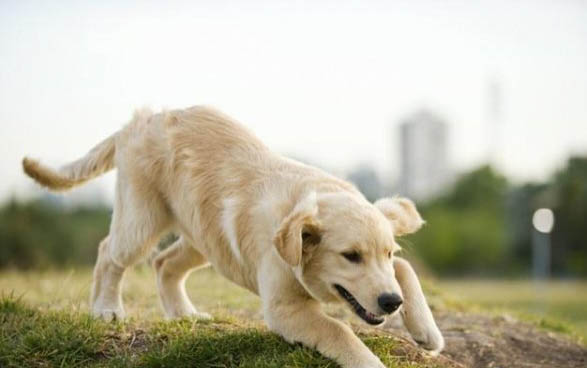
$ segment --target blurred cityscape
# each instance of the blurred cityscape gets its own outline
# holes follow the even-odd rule
[[[496,146],[495,135],[488,142],[488,163],[468,172],[456,173],[450,163],[449,150],[450,132],[445,121],[433,112],[421,110],[405,118],[399,126],[400,140],[397,146],[401,164],[399,181],[391,185],[381,183],[374,169],[365,165],[354,170],[347,176],[372,202],[383,195],[405,195],[417,201],[428,225],[410,239],[408,249],[438,273],[446,275],[529,276],[533,267],[535,276],[587,277],[587,240],[583,232],[587,223],[587,157],[570,157],[565,167],[554,173],[544,182],[536,182],[515,185],[490,164]],[[537,228],[532,219],[538,209],[553,215],[551,227],[546,231]],[[490,124],[497,124],[495,114],[488,120]],[[545,247],[541,251],[535,247]]]
[[[60,3],[31,6],[24,2],[2,3],[0,79],[0,134],[6,136],[0,168],[0,250],[0,267],[30,268],[64,263],[92,264],[98,242],[108,231],[114,174],[109,174],[65,195],[54,196],[38,189],[22,173],[19,162],[28,153],[55,167],[84,152],[102,136],[118,129],[133,108],[154,102],[173,109],[199,103],[214,105],[248,125],[269,146],[354,182],[371,202],[383,196],[402,195],[415,199],[428,224],[419,232],[402,240],[405,255],[420,261],[422,267],[442,276],[587,277],[587,138],[585,126],[587,7],[580,2],[541,2],[451,2],[418,1],[399,4],[387,2],[254,2],[244,11],[234,11],[234,5],[221,2],[144,3],[81,3],[75,7]],[[532,223],[545,217],[555,224]]]

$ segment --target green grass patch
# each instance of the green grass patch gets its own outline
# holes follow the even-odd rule
[[[88,303],[92,274],[91,269],[83,268],[23,272],[5,271],[0,273],[0,302],[0,367],[44,366],[49,367],[182,367],[337,367],[333,362],[322,357],[313,350],[291,345],[267,330],[261,320],[259,298],[208,269],[195,272],[188,280],[186,289],[198,308],[215,316],[214,322],[164,321],[158,299],[154,271],[149,267],[136,267],[126,273],[123,299],[129,320],[122,323],[104,323],[88,317]],[[437,281],[424,284],[430,304],[442,310],[512,315],[521,320],[529,321],[546,330],[587,337],[586,282],[551,282],[538,289],[534,283],[523,281],[514,282],[477,280],[455,281]],[[432,360],[425,361],[412,350],[406,350],[401,340],[383,334],[362,336],[367,345],[390,367],[432,367],[439,362]],[[339,318],[348,320],[343,308],[329,311]]]
[[[221,318],[210,321],[183,320],[142,322],[135,320],[124,322],[107,323],[90,317],[87,313],[58,310],[45,311],[31,307],[13,296],[3,296],[0,301],[0,367],[21,367],[26,366],[49,367],[195,367],[209,368],[230,367],[254,368],[275,367],[338,367],[335,363],[311,349],[298,345],[291,345],[278,336],[266,330],[263,326],[242,322],[234,318]],[[423,365],[404,356],[393,355],[398,342],[387,335],[363,336],[364,341],[388,366],[404,368],[419,368]]]

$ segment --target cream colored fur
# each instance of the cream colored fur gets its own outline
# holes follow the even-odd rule
[[[417,231],[423,222],[412,202],[402,198],[386,198],[372,205],[350,184],[315,168],[284,158],[270,151],[248,130],[225,115],[207,107],[193,107],[187,109],[160,113],[140,112],[121,130],[98,145],[85,156],[59,170],[53,170],[25,157],[22,164],[26,173],[41,184],[53,190],[67,190],[115,167],[118,171],[114,211],[109,235],[100,244],[94,275],[91,303],[93,314],[108,319],[125,317],[121,297],[121,284],[125,269],[146,257],[164,233],[174,229],[181,237],[154,260],[161,303],[168,317],[192,316],[209,319],[207,314],[198,312],[187,296],[184,284],[190,272],[210,263],[223,276],[261,296],[265,319],[269,327],[290,342],[299,342],[314,348],[346,367],[376,368],[384,364],[358,339],[347,325],[321,312],[322,302],[348,302],[335,290],[334,284],[344,287],[368,311],[377,317],[386,314],[378,305],[378,296],[385,292],[403,296],[404,302],[400,310],[405,326],[424,348],[437,352],[443,348],[444,342],[426,302],[417,277],[407,262],[392,254],[399,249],[393,237]],[[358,252],[361,262],[350,262],[342,253]]]

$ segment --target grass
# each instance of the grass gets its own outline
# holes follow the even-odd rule
[[[66,309],[73,311],[87,312],[89,296],[92,279],[92,271],[88,268],[73,268],[59,271],[53,270],[25,272],[19,271],[5,271],[0,273],[0,291],[12,292],[17,296],[21,297],[23,301],[46,310],[53,309],[57,310]],[[195,272],[188,280],[186,287],[195,305],[207,312],[223,315],[229,313],[236,316],[260,319],[260,302],[257,296],[217,275],[211,268]],[[128,315],[137,319],[155,319],[163,317],[157,293],[155,275],[151,268],[146,266],[140,266],[129,270],[125,276],[123,296],[126,311]]]
[[[157,322],[141,325],[136,322],[112,324],[94,320],[84,313],[69,313],[65,311],[52,311],[43,313],[12,298],[5,298],[0,303],[0,317],[3,327],[0,333],[0,364],[4,367],[39,366],[60,366],[77,367],[100,366],[172,367],[183,366],[206,367],[292,367],[333,366],[333,364],[310,350],[289,345],[277,336],[262,329],[244,326],[232,321],[217,320],[209,323],[186,320],[171,322]]]
[[[260,320],[258,297],[224,279],[211,270],[201,270],[188,279],[187,290],[198,308],[214,315],[214,320],[209,322],[189,320],[164,321],[158,299],[154,274],[150,267],[138,267],[129,272],[125,278],[124,301],[129,319],[122,323],[105,323],[88,317],[88,301],[91,282],[91,269],[23,272],[5,271],[0,273],[0,367],[38,366],[43,367],[180,367],[184,366],[212,368],[229,367],[337,367],[335,363],[321,356],[313,350],[297,345],[291,345],[266,329]],[[538,289],[530,282],[468,281],[437,281],[427,294],[435,300],[444,300],[447,307],[487,310],[511,313],[531,320],[543,328],[565,333],[576,329],[582,336],[587,336],[587,295],[585,282],[555,282],[544,284]],[[444,368],[443,363],[430,361],[406,351],[403,342],[386,334],[360,335],[366,343],[389,367],[410,368],[434,367]]]
[[[31,307],[11,296],[4,296],[0,301],[0,367],[42,367],[189,367],[215,368],[224,367],[260,368],[269,367],[337,367],[335,363],[312,350],[298,345],[290,345],[278,336],[267,331],[264,327],[241,322],[235,319],[215,319],[211,321],[196,321],[192,320],[140,322],[135,319],[124,323],[107,323],[91,318],[87,313],[63,311],[43,311]],[[420,368],[424,365],[393,354],[397,343],[392,337],[383,336],[362,336],[365,342],[382,360],[387,366],[403,368]],[[425,364],[426,367],[442,366]]]
[[[5,272],[0,274],[0,326],[0,367],[38,366],[43,367],[189,367],[217,368],[224,367],[338,367],[334,362],[323,357],[312,349],[286,343],[283,339],[267,330],[258,318],[259,301],[257,297],[223,279],[210,270],[201,271],[188,280],[188,289],[199,308],[214,314],[213,321],[199,321],[187,319],[176,321],[163,321],[158,303],[153,272],[144,266],[128,273],[126,280],[125,305],[130,318],[124,322],[106,323],[89,317],[87,302],[91,278],[90,270],[31,272]],[[422,356],[411,356],[401,350],[400,341],[385,333],[360,336],[387,366],[401,368],[446,367],[429,361],[422,363]]]
[[[574,334],[584,341],[587,341],[587,281],[560,281],[538,282],[519,280],[514,281],[482,280],[444,280],[435,285],[454,301],[487,310],[502,313],[508,313],[524,320],[530,321],[545,329],[557,332]]]

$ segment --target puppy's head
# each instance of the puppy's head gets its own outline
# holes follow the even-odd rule
[[[400,249],[395,241],[395,237],[417,231],[424,223],[413,203],[406,198],[384,198],[372,204],[356,194],[343,192],[316,195],[313,191],[299,200],[294,208],[282,222],[274,239],[275,248],[283,260],[293,268],[297,278],[312,296],[324,302],[342,301],[367,323],[375,325],[384,322],[384,316],[398,311],[402,303],[402,292],[395,277],[393,263],[394,253]]]

